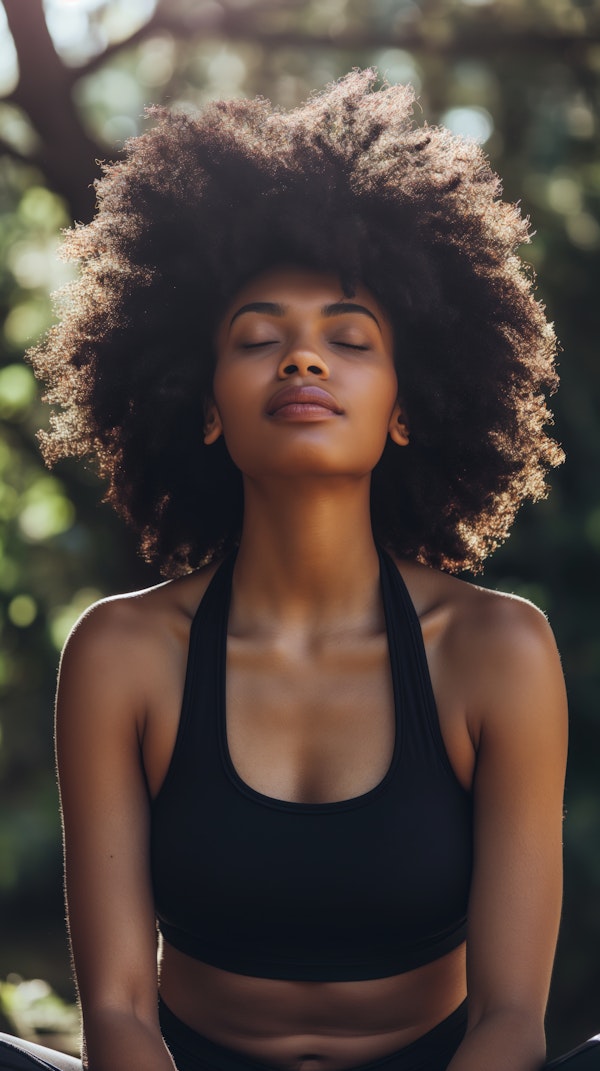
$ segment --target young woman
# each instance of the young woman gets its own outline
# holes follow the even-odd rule
[[[69,238],[83,269],[61,323],[32,359],[62,409],[43,445],[49,461],[71,453],[96,457],[110,500],[139,533],[141,548],[172,579],[150,590],[105,600],[83,616],[63,652],[57,708],[57,749],[64,820],[68,917],[83,1018],[84,1064],[91,1071],[347,1071],[534,1071],[544,1063],[544,1015],[560,913],[562,791],[566,746],[566,702],[559,660],[548,623],[530,603],[458,580],[451,572],[474,568],[505,537],[521,500],[543,495],[545,472],[562,454],[542,428],[548,417],[542,394],[555,386],[553,334],[514,250],[528,232],[515,207],[499,201],[499,185],[478,149],[441,129],[412,127],[410,91],[401,87],[373,90],[374,74],[356,72],[288,115],[261,101],[217,102],[198,117],[163,114],[101,181],[98,218]],[[2,1068],[77,1067],[79,1062],[6,1038],[0,1048]],[[575,1060],[578,1071],[600,1051],[589,1044]]]

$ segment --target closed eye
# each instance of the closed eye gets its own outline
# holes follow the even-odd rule
[[[341,347],[348,348],[355,350],[365,351],[371,348],[367,345],[361,344],[352,344],[352,343],[337,341],[339,342],[334,342],[334,344]]]
[[[270,345],[273,345],[277,343],[277,340],[266,340],[261,342],[249,343],[242,343],[241,348],[246,350],[255,349]]]

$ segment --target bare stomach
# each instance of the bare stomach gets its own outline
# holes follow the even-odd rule
[[[288,1071],[343,1071],[353,1065],[381,1058],[417,1040],[453,1012],[466,996],[465,944],[437,960],[407,973],[386,978],[340,982],[313,982],[265,979],[235,974],[191,958],[164,942],[161,955],[160,993],[167,1006],[185,1024],[212,1041],[258,1061]]]

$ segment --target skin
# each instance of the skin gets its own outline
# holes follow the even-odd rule
[[[232,761],[242,779],[260,792],[288,801],[326,802],[363,794],[382,780],[390,762],[395,731],[388,651],[369,511],[370,474],[389,434],[399,449],[410,449],[410,423],[397,394],[392,332],[386,314],[365,287],[346,299],[336,278],[285,267],[255,278],[236,296],[218,328],[214,399],[205,411],[205,441],[210,445],[222,435],[244,476],[245,506],[243,531],[234,574],[227,651],[227,734]],[[566,703],[561,668],[551,632],[543,615],[524,600],[484,590],[413,562],[397,561],[420,619],[444,743],[457,778],[475,794],[475,867],[469,911],[468,946],[399,976],[355,982],[296,982],[241,976],[204,964],[163,944],[159,988],[172,1011],[201,1034],[257,1060],[290,1071],[337,1071],[386,1055],[419,1038],[454,1010],[469,991],[469,1028],[449,1071],[533,1071],[544,1061],[543,1021],[560,914],[562,793],[566,748]],[[150,805],[166,775],[178,729],[191,621],[215,566],[146,591],[104,601],[85,616],[68,641],[62,662],[57,707],[57,747],[64,819],[69,918],[90,1071],[172,1071],[173,1063],[161,1039],[156,1014],[156,939],[146,850]],[[273,398],[289,385],[327,390],[335,409],[294,402],[274,410]],[[351,301],[361,309],[331,308]]]

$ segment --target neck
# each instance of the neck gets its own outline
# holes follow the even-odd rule
[[[292,627],[323,631],[344,621],[361,627],[379,617],[379,564],[371,527],[369,479],[330,481],[321,479],[314,481],[277,481],[266,486],[246,479],[243,529],[235,571],[234,609],[238,618],[259,626],[278,628],[286,621]]]

